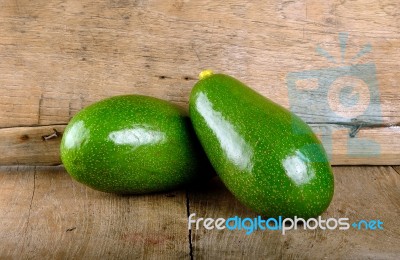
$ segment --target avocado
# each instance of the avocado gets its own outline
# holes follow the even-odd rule
[[[200,73],[200,79],[193,88],[190,96],[189,107],[189,113],[196,133],[212,165],[222,181],[238,200],[254,211],[265,216],[274,217],[296,217],[308,218],[317,216],[327,209],[332,199],[334,191],[334,177],[324,148],[309,126],[297,116],[286,109],[261,95],[234,78],[223,74],[214,74],[209,70]]]
[[[75,180],[100,191],[124,194],[135,194],[166,191],[207,178],[211,166],[195,135],[187,112],[166,101],[147,96],[135,95],[126,95],[109,98],[90,105],[79,112],[71,119],[63,134],[60,149],[62,161],[67,171]]]

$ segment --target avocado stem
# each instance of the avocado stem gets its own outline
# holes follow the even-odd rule
[[[214,74],[212,70],[211,69],[207,69],[202,71],[201,71],[199,75],[199,80],[205,79],[206,78]]]

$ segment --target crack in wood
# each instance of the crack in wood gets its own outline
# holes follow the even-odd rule
[[[69,228],[65,231],[67,232],[70,232],[76,229],[76,227],[71,227],[73,228]]]
[[[33,175],[33,188],[31,197],[30,202],[27,219],[27,222],[24,234],[25,235],[25,239],[29,238],[28,237],[27,235],[29,226],[30,226],[30,221],[32,209],[32,206],[35,194],[36,186],[36,180],[37,170],[37,166],[34,166]]]
[[[39,126],[40,122],[41,114],[41,110],[43,102],[43,95],[42,93],[39,100],[38,108],[37,123]]]
[[[193,260],[194,259],[193,254],[192,234],[192,233],[191,229],[188,229],[188,233],[189,247],[189,255],[191,260]],[[189,218],[190,214],[190,207],[189,192],[190,191],[186,190],[186,201],[187,215],[187,219]]]
[[[392,168],[396,173],[400,175],[400,173],[393,165]]]
[[[400,122],[392,123],[381,124],[373,123],[362,121],[354,121],[352,122],[308,122],[306,123],[312,126],[313,125],[324,125],[322,124],[330,125],[334,125],[346,127],[350,128],[349,131],[349,137],[351,138],[355,138],[358,133],[362,128],[365,129],[387,128],[393,127],[400,126]]]
[[[48,124],[44,125],[20,125],[9,127],[0,127],[0,130],[4,130],[20,128],[30,128],[47,127],[65,127],[68,125],[66,124]]]
[[[361,125],[364,128],[384,128],[391,127],[400,126],[400,122],[388,123],[372,123],[364,121],[357,121],[355,122],[306,122],[307,124],[312,125],[325,125],[323,124],[330,125],[335,125],[347,127],[357,127]]]

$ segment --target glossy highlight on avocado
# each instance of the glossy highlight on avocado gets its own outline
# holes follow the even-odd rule
[[[200,74],[200,79],[194,87],[191,93],[189,105],[190,116],[197,135],[207,155],[220,178],[237,199],[257,213],[270,217],[299,217],[308,218],[317,216],[327,209],[332,199],[334,190],[334,180],[331,168],[324,149],[322,145],[309,126],[298,117],[279,105],[264,97],[234,78],[223,74],[214,74],[208,70]]]
[[[166,101],[146,96],[134,95],[126,95],[109,98],[93,104],[85,108],[73,117],[64,132],[61,144],[61,159],[68,173],[76,180],[97,190],[123,194],[137,194],[170,190],[205,178],[210,167],[207,159],[195,135],[189,118],[184,111]]]

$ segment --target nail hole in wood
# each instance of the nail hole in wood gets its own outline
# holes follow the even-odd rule
[[[20,140],[24,141],[29,140],[29,136],[25,134],[21,136],[20,139]]]

